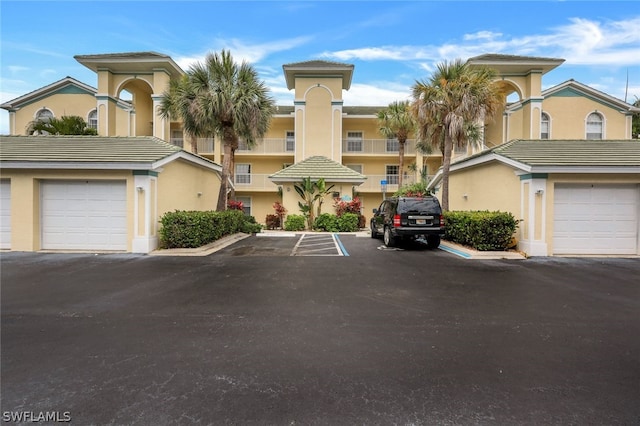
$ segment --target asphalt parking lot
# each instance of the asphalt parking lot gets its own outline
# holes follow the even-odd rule
[[[384,250],[379,240],[340,235],[336,244],[343,254],[327,254],[328,241],[318,241],[300,249],[300,237],[262,238],[251,236],[206,257],[186,257],[102,254],[1,253],[1,398],[3,421],[10,416],[23,420],[51,413],[69,417],[72,424],[123,424],[426,425],[493,425],[640,424],[640,259],[557,258],[518,260],[468,260],[443,251],[414,246],[401,250]]]

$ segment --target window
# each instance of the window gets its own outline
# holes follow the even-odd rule
[[[362,174],[363,166],[360,164],[345,164],[346,167],[355,171],[361,174]]]
[[[399,143],[396,137],[392,139],[387,139],[386,144],[386,151],[389,152],[399,152]]]
[[[586,138],[590,140],[601,139],[603,138],[603,119],[601,115],[595,112],[590,114],[587,118],[586,127]]]
[[[541,131],[540,138],[543,139],[549,139],[550,137],[550,118],[548,114],[543,112],[542,114],[541,112]]]
[[[183,146],[183,132],[180,130],[172,130],[171,133],[171,139],[170,141],[172,145],[178,146],[182,148]]]
[[[285,143],[285,151],[290,152],[296,151],[295,150],[295,133],[292,131],[288,131],[286,132]]]
[[[237,151],[248,151],[249,149],[249,147],[245,140],[241,138],[239,138],[238,142],[238,146]]]
[[[236,201],[242,202],[243,206],[243,211],[245,215],[250,216],[251,214],[251,197],[247,197],[239,196],[237,198],[236,196]]]
[[[346,152],[363,152],[363,132],[347,132],[347,141]]]
[[[236,164],[235,171],[235,184],[251,184],[251,164]]]
[[[46,108],[41,108],[36,114],[35,119],[38,120],[47,121],[52,118],[54,117],[53,112]]]
[[[397,185],[399,182],[399,166],[397,165],[387,165],[386,168],[386,179],[388,184],[391,185]]]
[[[88,127],[94,129],[98,130],[98,114],[96,109],[93,110],[88,113],[88,119],[87,124],[88,122]]]

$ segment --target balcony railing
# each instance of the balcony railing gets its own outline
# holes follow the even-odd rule
[[[382,154],[398,154],[398,142],[394,140],[380,139],[343,139],[342,144],[343,155],[359,155]],[[405,155],[413,155],[416,153],[415,140],[410,139],[405,142]]]
[[[256,145],[249,149],[247,145],[241,142],[235,154],[288,154],[293,155],[295,151],[295,143],[293,139],[277,138],[261,138],[256,141]]]
[[[269,174],[253,174],[242,174],[234,176],[235,180],[234,184],[236,191],[274,191],[274,192],[278,190],[278,186],[268,179]]]
[[[252,174],[240,174],[236,175],[234,184],[236,191],[271,191],[276,192],[279,186],[275,184],[267,177],[271,174]],[[363,192],[373,192],[382,193],[381,181],[386,179],[387,183],[386,194],[391,194],[398,189],[398,175],[366,175],[367,177],[364,183],[356,187],[357,190]],[[403,177],[403,185],[416,183],[417,179],[414,175],[407,175]],[[428,176],[429,181],[434,176]]]
[[[197,148],[199,154],[212,154],[214,151],[214,143],[213,138],[197,138]],[[171,138],[170,143],[181,148],[185,148],[184,144],[187,143],[183,138]]]

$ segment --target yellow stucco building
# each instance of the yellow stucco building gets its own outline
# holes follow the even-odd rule
[[[560,219],[554,222],[556,185],[613,183],[624,186],[621,197],[635,206],[635,214],[627,220],[635,223],[635,244],[622,249],[611,248],[610,253],[638,254],[639,176],[635,164],[627,164],[624,172],[612,170],[598,174],[584,168],[579,174],[552,175],[547,172],[527,172],[524,160],[502,159],[495,164],[475,159],[484,154],[494,159],[500,155],[493,150],[517,140],[538,141],[595,141],[596,146],[611,141],[630,141],[632,115],[637,109],[622,101],[572,80],[543,91],[542,77],[563,63],[562,59],[487,54],[468,59],[469,65],[493,67],[510,95],[503,110],[485,125],[483,146],[457,151],[451,178],[451,209],[507,210],[523,221],[519,233],[520,247],[531,255],[565,254],[556,249],[574,244],[555,240],[563,223]],[[397,140],[387,139],[379,133],[376,113],[386,106],[350,106],[344,104],[343,93],[350,89],[355,71],[353,65],[326,61],[308,61],[282,65],[287,88],[294,93],[293,105],[279,105],[266,135],[251,150],[241,143],[235,155],[234,188],[247,213],[263,224],[275,201],[283,202],[289,213],[299,213],[293,183],[308,171],[306,166],[320,167],[320,174],[334,186],[334,197],[361,197],[364,215],[369,217],[383,199],[383,180],[388,194],[397,190],[399,175],[405,184],[416,182],[425,171],[437,190],[441,153],[424,154],[418,151],[414,138],[406,141],[404,170],[399,169]],[[168,56],[152,52],[119,54],[79,55],[76,60],[96,73],[97,88],[69,77],[5,103],[1,107],[9,111],[11,135],[24,135],[29,122],[40,117],[70,115],[79,115],[97,130],[101,138],[150,137],[183,149],[189,160],[187,169],[179,171],[177,167],[166,167],[157,174],[158,179],[177,181],[195,179],[192,174],[215,169],[224,156],[219,141],[211,139],[186,140],[180,122],[163,119],[158,111],[161,98],[171,79],[178,78],[185,72]],[[3,245],[16,249],[41,249],[42,234],[36,219],[30,219],[30,243],[14,240]],[[13,200],[17,197],[14,185],[22,185],[17,176],[2,170],[3,198]],[[192,203],[179,193],[168,193],[159,199],[152,221],[165,211],[162,204],[165,197],[174,198],[171,207]],[[132,174],[124,179],[130,191],[137,187]],[[83,175],[65,175],[62,180],[84,179]],[[190,192],[208,194],[211,190],[194,188]],[[40,207],[32,207],[32,216],[42,215]],[[584,145],[573,143],[568,148],[580,151]],[[534,198],[541,186],[546,197]],[[125,249],[135,251],[131,237]],[[136,220],[130,218],[127,227],[133,229]],[[134,201],[128,200],[127,209],[131,211]],[[331,202],[325,204],[325,211],[331,211]],[[196,164],[199,157],[210,163]],[[602,252],[596,247],[585,252]],[[111,171],[103,177],[114,179]]]

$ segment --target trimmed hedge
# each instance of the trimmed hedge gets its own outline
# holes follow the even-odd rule
[[[339,216],[334,214],[324,213],[316,218],[314,225],[314,230],[329,232],[354,232],[359,231],[360,227],[359,225],[360,215],[355,213],[344,213]]]
[[[306,224],[306,220],[305,216],[293,214],[289,214],[285,221],[284,227],[286,231],[301,231],[305,229]]]
[[[480,251],[505,250],[509,247],[514,233],[518,226],[518,222],[511,213],[495,211],[494,212],[484,211],[452,211],[443,213],[446,223],[445,232],[445,239],[460,244],[468,246]]]
[[[339,232],[338,221],[338,216],[331,214],[327,213],[323,213],[315,219],[314,229],[318,231],[333,232]]]
[[[261,232],[261,227],[252,216],[245,216],[243,212],[238,210],[228,210],[220,212],[214,211],[177,211],[165,213],[160,220],[161,226],[159,233],[160,237],[160,246],[167,249],[172,248],[195,248],[203,246],[219,239],[224,236],[240,232],[248,233]]]

